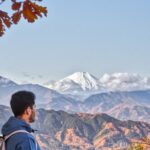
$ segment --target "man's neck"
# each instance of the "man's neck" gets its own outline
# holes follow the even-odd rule
[[[25,117],[23,116],[18,116],[17,118],[22,120],[26,122],[28,124],[30,124],[29,120]]]

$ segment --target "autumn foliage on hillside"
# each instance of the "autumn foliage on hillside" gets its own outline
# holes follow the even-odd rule
[[[140,138],[140,142],[134,142],[132,143],[130,148],[127,150],[150,150],[150,137],[146,137],[141,139]]]
[[[0,10],[0,36],[2,36],[5,32],[6,28],[10,28],[12,24],[18,24],[18,23],[22,17],[23,18],[29,22],[30,23],[31,23],[35,22],[38,18],[44,16],[42,15],[47,16],[47,8],[42,6],[38,4],[37,5],[37,1],[39,2],[42,0],[22,0],[24,1],[11,0],[11,9],[13,13],[9,15],[8,12],[6,12],[2,10]],[[6,1],[4,0],[0,0],[0,6]]]

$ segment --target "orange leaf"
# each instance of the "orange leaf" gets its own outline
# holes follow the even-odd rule
[[[23,11],[23,15],[25,19],[27,19],[28,22],[34,22],[37,18],[36,14],[35,13],[30,4],[30,1],[26,1],[24,4]]]
[[[16,24],[18,23],[21,17],[21,13],[23,12],[19,11],[21,12],[17,12],[13,14],[12,19],[13,23]]]
[[[0,35],[1,37],[4,33],[4,29],[5,30],[1,19],[0,21]]]
[[[3,11],[0,10],[0,18],[7,17],[5,18],[9,17],[7,13]]]
[[[3,20],[4,24],[8,27],[6,28],[10,28],[11,24],[11,23],[10,19],[4,18]]]
[[[8,29],[10,27],[12,23],[11,24],[11,19],[6,12],[2,11],[0,11],[0,18],[3,25],[4,22],[5,26],[7,26]]]
[[[0,21],[0,31],[4,30],[3,29],[3,25],[1,19]]]
[[[15,10],[19,10],[21,6],[21,2],[14,2],[12,5],[12,9]]]
[[[31,6],[37,11],[44,14],[46,17],[47,15],[47,11],[46,7],[43,7],[31,2]]]

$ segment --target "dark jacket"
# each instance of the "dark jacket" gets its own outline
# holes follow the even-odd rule
[[[36,150],[36,141],[33,135],[26,133],[19,133],[12,135],[6,142],[6,150]],[[34,131],[29,124],[28,124],[24,121],[15,117],[10,117],[8,121],[6,122],[2,128],[2,133],[5,137],[6,136],[11,133],[17,130],[25,130],[30,133],[32,133]],[[37,146],[37,150],[41,150],[38,144]]]

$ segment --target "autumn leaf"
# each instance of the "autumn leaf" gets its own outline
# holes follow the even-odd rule
[[[35,14],[32,9],[31,4],[30,6],[30,1],[26,1],[25,3],[24,1],[23,10],[23,15],[25,19],[27,19],[28,22],[34,22],[37,18]]]
[[[12,10],[19,10],[21,6],[22,3],[20,2],[14,2],[12,5]]]
[[[23,15],[23,18],[27,20],[27,21],[31,23],[35,22],[38,18],[38,17],[47,16],[48,10],[47,12],[47,8],[39,5],[35,3],[35,1],[43,1],[41,0],[34,0],[34,2],[33,3],[32,0],[24,0],[20,2],[17,2],[17,0],[11,0],[11,1],[12,2],[11,9],[15,12],[11,14],[11,17],[9,17],[8,13],[1,10],[0,11],[0,35],[1,37],[4,33],[6,29],[7,28],[11,28],[9,27],[13,24],[11,23],[16,24],[20,21],[20,20]],[[5,1],[6,0],[0,0],[0,4]]]
[[[11,19],[6,12],[2,11],[0,11],[0,18],[1,20],[5,25],[6,26],[9,28],[10,27],[12,23],[11,24]]]
[[[46,17],[47,15],[47,11],[46,7],[43,7],[31,2],[32,7],[36,10],[34,11],[37,12],[41,14],[42,12]]]
[[[47,15],[47,11],[46,7],[43,7],[36,4],[28,0],[24,2],[23,7],[23,15],[25,19],[27,19],[28,22],[34,22],[37,18],[38,20],[38,16],[41,17],[42,17],[42,13],[43,14],[46,16]]]
[[[6,28],[10,28],[10,27],[12,23],[11,23],[10,19],[4,18],[3,19],[3,23],[8,27]]]
[[[1,20],[0,21],[0,36],[2,36],[3,35],[5,30],[3,24]]]
[[[10,27],[12,23],[11,24],[11,19],[6,12],[0,10],[0,35],[1,37],[4,33],[5,29],[5,27],[10,28]]]
[[[17,11],[19,12],[14,13],[12,17],[12,20],[14,24],[17,24],[19,21],[21,17],[22,12],[21,11]]]

